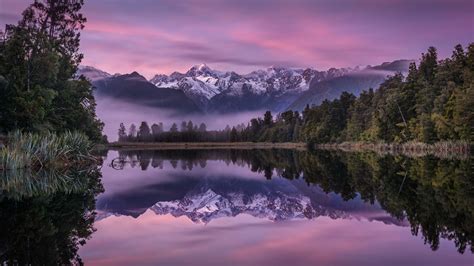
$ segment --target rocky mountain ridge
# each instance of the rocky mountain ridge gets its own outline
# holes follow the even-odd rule
[[[90,79],[102,95],[111,94],[116,94],[113,88],[103,89],[110,81],[135,79],[133,85],[137,86],[137,81],[141,82],[140,97],[147,98],[147,102],[152,102],[158,107],[167,107],[180,106],[179,101],[172,104],[156,104],[157,100],[150,99],[157,96],[154,88],[161,91],[160,97],[169,98],[177,98],[165,95],[167,90],[170,94],[174,94],[171,90],[178,91],[184,94],[195,106],[186,110],[214,113],[227,113],[256,110],[269,110],[279,112],[289,109],[302,110],[307,105],[319,104],[325,99],[332,99],[338,97],[344,90],[357,95],[363,90],[371,88],[376,89],[390,75],[400,72],[405,73],[411,60],[398,60],[391,62],[387,62],[377,66],[373,66],[350,68],[332,68],[326,71],[320,71],[309,68],[304,69],[300,68],[274,67],[257,70],[247,74],[240,74],[230,71],[225,72],[214,70],[205,64],[192,66],[186,73],[173,72],[169,75],[159,74],[148,80],[136,72],[123,75],[118,74],[112,75],[92,67],[81,67],[77,73]],[[120,89],[134,91],[126,100],[139,103],[133,96],[137,90],[130,84],[123,83],[119,85]],[[154,87],[145,84],[152,84]]]

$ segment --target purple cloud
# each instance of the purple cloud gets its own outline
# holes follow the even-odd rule
[[[157,73],[169,73],[175,70],[185,71],[192,65],[200,63],[210,63],[212,67],[244,72],[270,65],[283,64],[321,69],[359,65],[374,64],[402,58],[416,58],[430,46],[437,46],[442,57],[449,56],[454,45],[459,43],[466,45],[474,40],[474,2],[470,0],[394,0],[388,1],[366,0],[357,1],[345,0],[319,1],[301,0],[221,1],[215,0],[159,1],[106,0],[102,1],[86,1],[84,12],[89,20],[82,35],[82,50],[85,55],[84,64],[90,64],[110,72],[129,72],[136,70],[149,77]],[[21,11],[32,1],[26,0],[0,0],[0,24],[13,23],[19,19]]]

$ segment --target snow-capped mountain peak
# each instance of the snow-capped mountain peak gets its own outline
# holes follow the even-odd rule
[[[281,192],[275,195],[269,194],[255,194],[250,197],[240,193],[233,193],[222,195],[218,194],[211,189],[207,190],[197,194],[187,195],[180,200],[159,202],[150,209],[159,215],[170,214],[176,217],[186,216],[195,223],[208,223],[214,219],[222,217],[233,217],[243,213],[251,215],[255,217],[268,219],[274,221],[300,219],[311,219],[321,215],[337,216],[340,217],[345,215],[342,212],[334,211],[339,213],[327,213],[318,206],[314,206],[308,197],[300,195],[291,195]]]
[[[182,90],[189,96],[196,98],[203,97],[208,100],[218,94],[223,93],[231,95],[240,95],[244,93],[252,93],[257,95],[276,92],[283,93],[287,91],[303,91],[308,89],[310,81],[316,75],[309,73],[305,73],[305,70],[301,69],[296,70],[288,68],[273,66],[263,70],[257,70],[245,75],[241,75],[234,72],[223,72],[214,70],[205,64],[192,66],[185,74],[175,72],[169,76],[161,74],[156,76],[150,80],[156,87],[167,87]],[[308,68],[308,71],[315,71]],[[200,99],[201,102],[206,100]]]
[[[204,63],[202,64],[193,66],[187,71],[185,75],[189,77],[189,76],[196,77],[200,76],[203,77],[209,77],[209,76],[217,78],[223,74],[222,72],[213,70],[209,66]]]
[[[198,65],[198,70],[201,71],[210,71],[210,69],[205,63],[201,63],[203,64]]]
[[[156,86],[176,89],[182,91],[204,110],[206,110],[212,98],[218,95],[222,98],[229,97],[237,98],[248,97],[261,97],[266,98],[279,97],[290,94],[294,95],[308,90],[313,79],[318,81],[339,76],[351,71],[347,69],[331,69],[327,71],[319,71],[309,68],[305,69],[289,68],[278,66],[272,66],[268,68],[254,71],[248,74],[243,75],[232,72],[223,72],[215,70],[205,64],[192,66],[185,74],[175,72],[168,76],[161,74],[157,75],[149,81]]]
[[[106,78],[111,77],[112,75],[104,71],[103,71],[91,66],[79,66],[76,76],[78,77],[82,75],[87,79],[91,81],[92,82]]]

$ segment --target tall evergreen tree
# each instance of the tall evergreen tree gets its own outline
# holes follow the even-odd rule
[[[264,115],[264,117],[263,122],[265,126],[271,126],[273,123],[273,117],[270,111],[266,111]]]
[[[200,131],[198,132],[206,132],[207,131],[207,127],[205,123],[201,123],[198,130]]]
[[[172,133],[178,132],[178,128],[176,123],[173,123],[170,129],[170,132],[174,132]]]
[[[230,132],[230,142],[237,142],[238,140],[238,133],[235,127],[234,126]]]
[[[120,141],[124,141],[128,138],[127,137],[126,129],[123,123],[120,123],[120,126],[118,132],[118,140]]]
[[[149,139],[151,135],[151,131],[149,126],[147,122],[146,121],[142,121],[137,134],[138,138],[140,141],[144,141],[149,140]]]
[[[129,126],[129,131],[128,135],[130,139],[135,138],[137,135],[137,130],[135,124],[132,123],[130,127]]]
[[[186,129],[188,132],[192,132],[194,130],[194,126],[192,121],[190,119],[187,124]]]
[[[187,126],[187,122],[186,121],[182,121],[180,131],[183,132],[187,131],[188,127]]]
[[[17,25],[7,25],[4,38],[0,43],[0,80],[4,80],[0,85],[0,130],[9,131],[16,129],[35,131],[52,130],[56,131],[77,130],[84,132],[92,139],[98,141],[102,139],[101,132],[103,125],[96,117],[95,110],[96,105],[91,84],[83,77],[76,78],[75,74],[83,56],[79,51],[80,33],[87,19],[80,13],[83,5],[83,0],[60,1],[50,0],[37,0],[23,12],[23,16]]]

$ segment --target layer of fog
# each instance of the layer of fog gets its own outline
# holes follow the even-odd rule
[[[163,122],[165,130],[169,130],[172,124],[177,123],[179,129],[182,121],[192,121],[196,124],[205,123],[208,130],[224,129],[226,125],[233,126],[244,123],[246,125],[253,117],[263,116],[264,110],[256,111],[217,115],[206,114],[192,115],[179,115],[169,110],[142,106],[110,98],[97,98],[97,107],[96,111],[99,118],[105,124],[103,133],[107,135],[109,141],[117,141],[117,133],[120,123],[124,123],[127,130],[133,122],[138,128],[142,121],[146,121],[150,126],[154,123]]]

